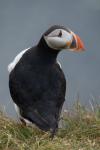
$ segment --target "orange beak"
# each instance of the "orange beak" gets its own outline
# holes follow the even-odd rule
[[[70,47],[69,47],[71,51],[80,52],[84,51],[85,49],[84,45],[82,41],[79,36],[72,32],[70,33],[74,36],[73,37]]]

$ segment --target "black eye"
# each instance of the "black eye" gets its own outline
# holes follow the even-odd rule
[[[62,31],[60,29],[60,33],[59,31],[58,37],[61,37],[62,35]]]

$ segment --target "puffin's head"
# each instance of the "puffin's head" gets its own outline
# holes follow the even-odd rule
[[[54,26],[53,26],[46,31],[43,36],[43,37],[45,41],[48,46],[49,47],[56,50],[66,49],[70,51],[81,52],[79,51],[84,51],[84,45],[82,41],[78,35],[77,35],[69,29],[67,29],[61,26],[56,25]]]

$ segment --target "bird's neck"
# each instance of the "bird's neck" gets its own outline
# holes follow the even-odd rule
[[[40,56],[44,58],[42,59],[46,59],[44,60],[50,62],[55,62],[57,58],[57,56],[60,51],[61,50],[56,50],[49,47],[48,46],[43,38],[41,38],[37,46],[38,47],[38,51]]]

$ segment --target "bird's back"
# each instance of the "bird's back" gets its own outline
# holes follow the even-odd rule
[[[36,124],[41,128],[45,130],[52,128],[58,123],[59,114],[62,106],[65,99],[65,95],[66,83],[64,75],[60,67],[56,62],[52,64],[52,63],[49,64],[42,59],[41,58],[36,52],[36,48],[32,49],[31,49],[25,53],[21,59],[15,67],[10,74],[9,81],[10,92],[13,100],[19,107],[21,111],[20,111],[22,116],[28,119]]]

